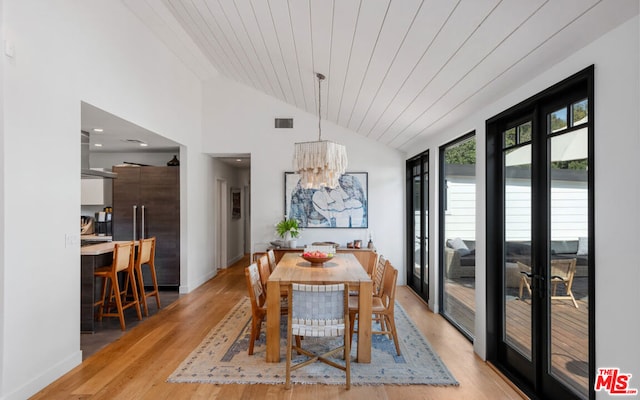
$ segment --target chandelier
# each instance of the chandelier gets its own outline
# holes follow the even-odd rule
[[[322,140],[321,133],[321,82],[326,78],[321,73],[315,73],[318,80],[318,141],[295,143],[293,167],[296,172],[301,175],[300,181],[303,188],[309,188],[318,189],[323,187],[334,188],[338,186],[340,176],[345,173],[347,164],[347,158],[345,146],[326,140]]]

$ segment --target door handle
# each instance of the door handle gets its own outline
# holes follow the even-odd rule
[[[143,204],[141,207],[141,235],[140,233],[141,239],[145,239],[145,207]]]
[[[133,231],[132,240],[135,241],[137,240],[137,205],[133,205],[133,221],[132,219],[133,225]]]

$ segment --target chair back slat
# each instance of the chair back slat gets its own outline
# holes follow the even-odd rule
[[[385,267],[383,282],[381,287],[380,296],[387,309],[393,309],[395,300],[396,285],[397,281],[398,270],[395,268],[387,260]]]
[[[113,264],[117,272],[122,271],[128,268],[133,260],[133,250],[134,242],[128,242],[126,243],[116,243],[114,247],[113,258]]]
[[[138,258],[137,262],[141,265],[143,264],[147,264],[151,262],[155,252],[155,247],[156,237],[151,237],[153,238],[142,239],[139,241],[138,254]]]
[[[260,281],[262,285],[264,291],[266,294],[267,282],[269,277],[271,273],[267,255],[265,254],[259,258],[258,263],[258,268],[260,277]]]
[[[272,272],[275,270],[277,263],[276,264],[275,252],[271,249],[267,251],[267,256],[268,258],[270,271]]]
[[[373,296],[379,296],[383,278],[384,270],[386,266],[387,262],[386,258],[382,255],[379,255],[377,263],[373,275]]]
[[[258,267],[256,263],[251,263],[245,270],[245,274],[248,291],[251,302],[252,308],[256,309],[263,307],[266,299],[266,297],[260,277]]]
[[[348,311],[348,294],[344,295],[348,287],[345,283],[322,285],[313,285],[293,283],[290,289],[290,297],[289,304],[291,321],[296,335],[307,336],[340,336],[344,334],[345,324],[345,315]]]

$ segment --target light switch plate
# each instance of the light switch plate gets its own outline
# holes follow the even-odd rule
[[[65,246],[66,248],[70,248],[77,247],[79,244],[79,234],[75,233],[68,233],[66,234],[65,235]]]

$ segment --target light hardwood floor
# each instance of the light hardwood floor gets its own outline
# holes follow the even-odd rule
[[[128,331],[124,336],[87,359],[80,365],[35,395],[33,399],[234,399],[403,399],[475,399],[521,399],[520,395],[485,363],[473,353],[472,344],[440,316],[432,313],[422,301],[406,287],[399,287],[396,295],[397,299],[460,383],[460,387],[408,386],[354,386],[348,391],[342,386],[310,385],[294,385],[291,390],[285,390],[283,385],[227,385],[166,383],[166,379],[246,292],[243,267],[250,261],[246,258],[222,271],[214,278],[191,293],[182,297],[142,323]]]

